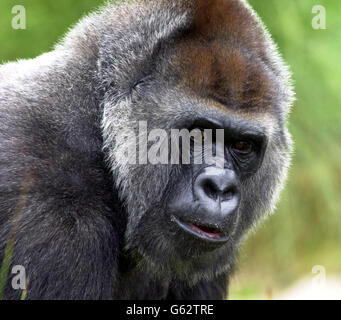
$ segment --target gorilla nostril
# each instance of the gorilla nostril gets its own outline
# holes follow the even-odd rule
[[[221,201],[228,201],[230,200],[236,195],[237,191],[235,187],[232,187],[227,189],[222,192],[220,198],[221,196]]]
[[[203,182],[203,190],[206,195],[210,198],[216,200],[220,192],[217,187],[211,180],[208,179]]]

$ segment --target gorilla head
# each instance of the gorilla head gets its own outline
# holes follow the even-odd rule
[[[115,25],[116,33],[107,35],[102,54],[102,83],[106,85],[104,104],[103,130],[105,139],[105,151],[111,166],[115,181],[128,215],[128,224],[126,232],[126,248],[142,257],[146,267],[160,275],[195,281],[201,278],[209,279],[232,267],[235,252],[243,235],[262,215],[272,211],[285,178],[289,160],[291,141],[285,125],[292,94],[288,81],[288,73],[263,27],[245,3],[240,1],[198,1],[195,5],[182,1],[172,1],[170,5],[162,1],[152,6],[140,8],[141,12],[132,19]],[[169,151],[171,144],[171,129],[199,129],[205,139],[205,129],[212,129],[213,134],[223,128],[224,143],[222,156],[224,165],[220,168],[208,163],[196,164],[172,163],[143,163],[139,162],[147,152],[140,144],[152,129],[162,129],[168,133],[161,141]],[[129,164],[122,158],[129,140],[118,137],[129,130],[135,131],[137,147],[137,164]],[[137,38],[131,38],[131,33],[122,36],[127,28],[137,30],[149,30]],[[144,121],[148,124],[141,128],[140,121]],[[214,141],[213,149],[218,147]]]

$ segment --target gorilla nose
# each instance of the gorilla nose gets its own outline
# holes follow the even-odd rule
[[[201,173],[197,177],[194,184],[194,194],[203,207],[211,213],[226,216],[232,213],[238,208],[240,196],[238,188],[237,179],[235,172],[229,169],[224,169],[213,167],[208,167]]]

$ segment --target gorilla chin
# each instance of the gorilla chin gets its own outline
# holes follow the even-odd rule
[[[135,238],[137,242],[131,242],[131,247],[135,247],[137,254],[130,254],[135,260],[137,265],[143,265],[146,272],[161,281],[174,281],[177,279],[181,281],[185,281],[194,285],[203,279],[213,279],[216,273],[229,270],[234,258],[234,249],[233,230],[231,227],[231,233],[221,232],[218,228],[194,224],[183,221],[168,213],[165,213],[166,218],[162,221],[152,221],[148,223],[147,216],[153,216],[148,213],[138,226]],[[162,213],[158,210],[157,214]]]

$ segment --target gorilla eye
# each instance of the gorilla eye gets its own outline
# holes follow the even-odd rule
[[[232,144],[232,148],[236,151],[243,154],[247,154],[251,153],[254,149],[253,144],[251,142],[243,141],[237,141]]]

